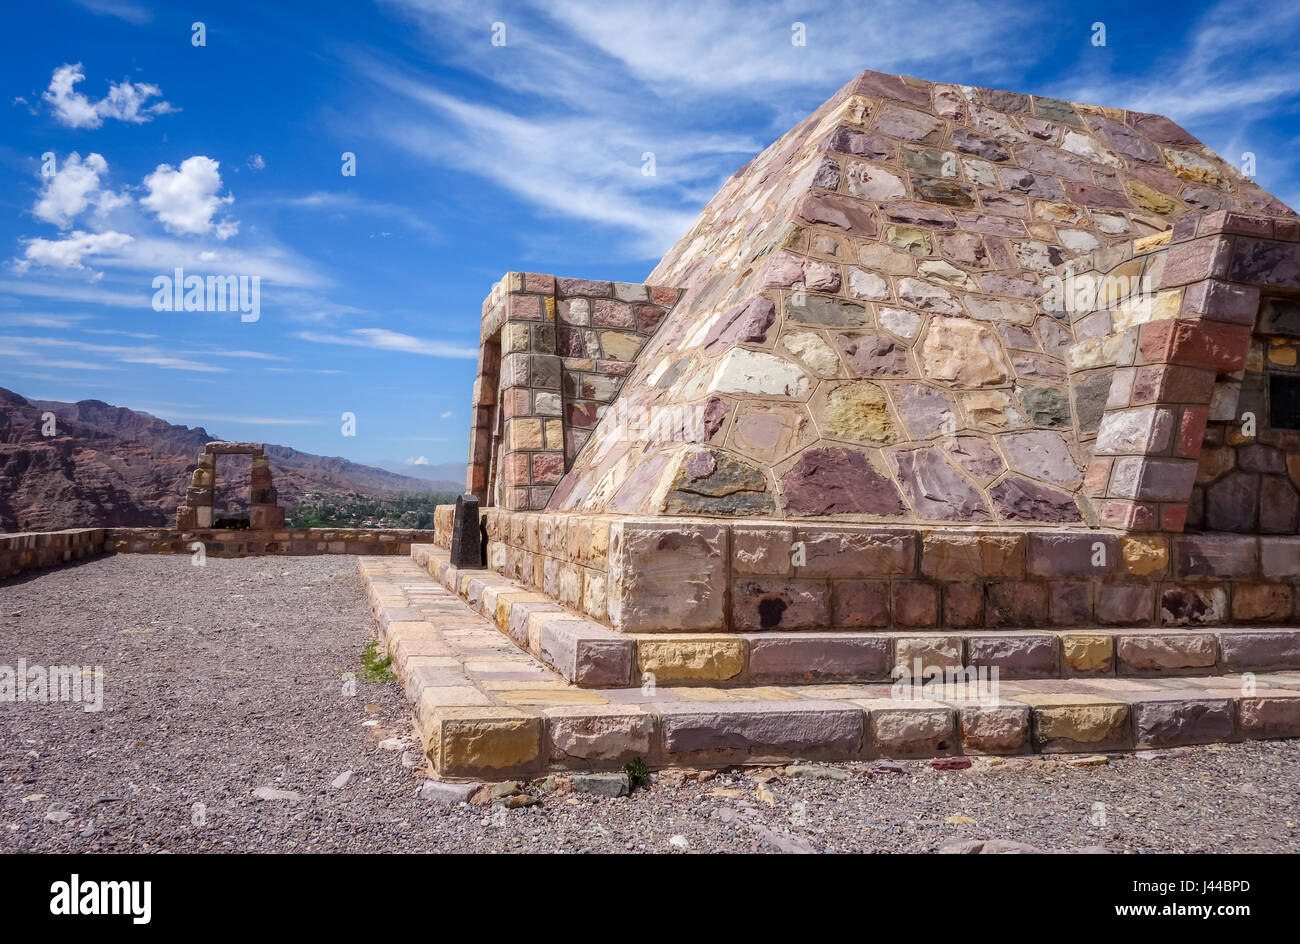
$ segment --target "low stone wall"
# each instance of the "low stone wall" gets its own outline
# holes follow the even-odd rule
[[[183,554],[196,552],[195,543],[202,543],[205,555],[224,558],[270,555],[301,556],[324,554],[374,555],[409,555],[411,543],[423,543],[432,540],[434,532],[414,529],[322,529],[318,528],[275,530],[177,530],[143,528],[128,528],[111,530],[110,546],[119,553]]]
[[[0,580],[27,570],[60,565],[104,552],[110,532],[106,529],[88,528],[46,532],[0,534]]]
[[[185,530],[146,528],[86,528],[60,531],[0,534],[0,580],[27,570],[56,566],[101,553],[194,554],[196,542],[202,544],[205,556],[228,558],[267,555],[304,556],[324,554],[373,555],[408,555],[412,544],[429,543],[434,540],[434,531],[411,529],[330,529],[244,530]]]
[[[988,629],[1091,626],[1140,627],[1300,623],[1300,537],[1221,534],[1136,535],[1105,531],[946,529],[745,521],[640,519],[505,511],[487,508],[488,567],[622,632],[734,632],[908,629]],[[449,530],[440,517],[437,545],[445,547]]]

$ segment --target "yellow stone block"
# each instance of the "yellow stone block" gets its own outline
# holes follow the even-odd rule
[[[1113,636],[1106,634],[1082,633],[1062,633],[1061,638],[1066,667],[1078,672],[1109,672],[1113,665],[1114,653],[1114,643]]]
[[[1282,366],[1297,366],[1297,349],[1293,344],[1281,339],[1270,339],[1270,346],[1268,352],[1268,359],[1270,363]]]
[[[442,776],[477,777],[540,769],[542,719],[516,707],[493,707],[443,708],[431,713],[425,732],[426,753],[436,772]]]
[[[1036,736],[1044,750],[1052,750],[1052,742],[1069,742],[1055,745],[1057,750],[1073,745],[1119,743],[1127,740],[1128,706],[1097,696],[1078,694],[1018,695],[1014,700],[1029,704],[1033,709]]]
[[[1159,247],[1169,245],[1172,237],[1172,230],[1165,230],[1165,231],[1135,240],[1133,244],[1134,253],[1143,253]]]
[[[1122,542],[1122,552],[1126,568],[1131,575],[1144,576],[1164,571],[1168,564],[1168,546],[1165,538],[1155,537],[1123,537]]]
[[[1133,202],[1142,208],[1158,214],[1166,215],[1175,211],[1180,205],[1174,198],[1137,180],[1130,179],[1124,183]]]
[[[640,671],[653,673],[658,684],[662,684],[678,681],[724,681],[740,675],[744,668],[744,645],[742,640],[701,635],[675,636],[639,638],[637,644]]]
[[[561,420],[546,420],[545,437],[545,448],[556,450],[563,450],[564,446],[563,435],[563,424]]]
[[[543,593],[522,591],[500,593],[497,598],[494,618],[497,626],[504,631],[508,628],[511,609],[515,603],[528,602],[547,602],[550,598]]]

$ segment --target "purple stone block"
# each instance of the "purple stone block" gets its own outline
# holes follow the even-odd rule
[[[888,678],[890,667],[890,639],[884,635],[809,633],[802,633],[795,636],[748,636],[749,650],[750,680],[757,684],[883,679]]]
[[[1232,740],[1234,733],[1234,714],[1232,698],[1186,698],[1180,699],[1138,701],[1133,706],[1133,718],[1137,745],[1138,749]]]
[[[998,668],[1001,677],[1012,678],[1050,677],[1058,674],[1059,656],[1059,638],[1053,634],[1013,634],[1001,635],[986,633],[977,633],[967,637],[968,665],[975,667],[989,666]]]
[[[1258,539],[1254,537],[1220,534],[1182,536],[1177,543],[1178,575],[1183,576],[1205,576],[1225,578],[1237,578],[1253,576],[1257,573],[1259,564]]]

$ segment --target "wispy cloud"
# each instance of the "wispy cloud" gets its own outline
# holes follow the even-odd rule
[[[386,351],[394,351],[440,358],[465,359],[478,359],[478,347],[463,347],[441,341],[421,338],[380,328],[349,329],[334,335],[315,332],[300,332],[295,335],[300,339],[315,343],[360,347]]]
[[[79,323],[89,319],[89,315],[44,314],[24,312],[22,313],[0,313],[0,326],[11,327],[27,327],[69,329],[79,326]],[[82,329],[88,331],[91,329]]]
[[[136,25],[143,25],[149,23],[152,19],[152,11],[143,4],[131,2],[127,0],[73,0],[77,5],[93,13],[115,17]]]
[[[0,356],[21,357],[47,349],[62,349],[92,354],[105,361],[127,364],[152,366],[164,369],[202,373],[226,373],[228,368],[207,363],[198,358],[225,358],[260,361],[282,361],[288,359],[282,356],[258,351],[215,348],[201,349],[168,349],[153,345],[110,345],[64,338],[10,335],[0,336],[0,340],[5,346],[0,352]]]
[[[217,413],[197,413],[174,410],[165,406],[146,406],[135,408],[142,412],[145,412],[170,422],[180,420],[278,426],[285,425],[321,425],[325,420],[313,418],[257,416],[223,414]]]
[[[368,56],[354,57],[356,71],[384,90],[380,103],[399,95],[403,105],[374,110],[374,133],[424,160],[489,179],[546,213],[628,233],[624,246],[601,244],[605,252],[641,259],[656,259],[686,231],[695,215],[726,177],[837,87],[867,66],[884,71],[995,70],[1004,59],[988,50],[1001,48],[1013,28],[1026,29],[1040,13],[960,0],[944,13],[963,28],[944,30],[903,0],[871,4],[870,22],[890,24],[888,29],[845,29],[869,16],[858,3],[832,2],[754,4],[733,0],[700,4],[694,0],[636,0],[615,4],[593,0],[557,0],[517,3],[490,12],[466,0],[387,0],[387,5],[415,22],[441,62],[450,63],[478,82],[435,81]],[[493,21],[503,23],[505,45],[493,45]]]
[[[152,290],[137,293],[111,290],[85,283],[37,281],[32,280],[0,279],[0,295],[7,294],[48,298],[71,302],[91,303],[116,307],[150,309]]]
[[[1059,83],[1056,92],[1073,100],[1115,106],[1166,115],[1184,124],[1219,118],[1235,122],[1263,117],[1257,109],[1300,95],[1295,76],[1293,49],[1300,40],[1300,6],[1241,0],[1225,0],[1192,21],[1185,43],[1172,45],[1165,52],[1150,59],[1144,72],[1133,75],[1131,57],[1125,57],[1123,74],[1113,74],[1110,57],[1085,54]]]
[[[349,218],[355,216],[396,220],[412,231],[423,235],[430,241],[439,241],[441,237],[438,228],[429,221],[424,214],[405,206],[362,198],[352,193],[317,191],[306,195],[279,198],[274,202],[285,207],[331,214],[341,218]]]

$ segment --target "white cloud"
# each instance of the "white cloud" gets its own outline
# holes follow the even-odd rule
[[[478,347],[459,347],[446,342],[424,339],[384,329],[365,328],[348,330],[339,334],[323,334],[315,332],[299,332],[296,336],[300,339],[317,343],[364,347],[380,350],[395,351],[434,357],[458,359],[478,359]]]
[[[37,327],[63,329],[71,329],[77,327],[77,323],[89,319],[90,315],[77,315],[47,314],[24,312],[9,314],[0,314],[0,325],[11,327]]]
[[[143,180],[148,194],[139,202],[153,212],[169,232],[180,234],[205,235],[212,232],[222,241],[237,232],[239,223],[232,221],[214,222],[213,216],[221,206],[233,202],[233,195],[217,196],[222,186],[218,162],[200,154],[183,160],[178,170],[167,164],[161,164]]]
[[[101,189],[101,175],[107,175],[108,164],[99,153],[90,153],[84,161],[77,152],[72,152],[54,174],[43,178],[42,191],[33,209],[34,216],[65,230],[88,206],[94,204],[98,215],[102,217],[111,210],[129,203],[130,197]]]
[[[99,361],[98,368],[85,367],[86,361],[77,361],[80,369],[115,369],[103,361],[115,361],[119,364],[141,364],[170,371],[184,371],[190,373],[229,373],[229,368],[206,363],[198,358],[233,358],[253,360],[284,360],[280,356],[256,351],[196,350],[188,351],[154,345],[104,345],[65,338],[0,336],[0,355],[26,359],[33,358],[44,360],[43,352],[55,347],[92,355]],[[156,338],[157,334],[132,334],[128,332],[117,332],[141,339]],[[42,361],[52,367],[52,361]]]
[[[391,218],[398,220],[412,230],[423,234],[433,240],[439,236],[439,230],[427,221],[426,215],[401,205],[365,199],[346,192],[317,191],[303,196],[279,198],[275,203],[299,209],[335,213],[345,220],[354,215]],[[379,235],[386,237],[392,234],[386,232]]]
[[[35,238],[27,240],[24,258],[19,264],[20,269],[32,264],[62,269],[84,269],[82,261],[85,256],[103,253],[122,248],[133,241],[133,236],[113,231],[94,233],[75,230],[65,238],[54,240]]]
[[[259,171],[265,169],[266,165],[265,159],[260,153],[255,153],[247,158],[245,165],[254,170]]]
[[[124,346],[99,344],[59,338],[42,337],[0,336],[0,356],[26,357],[42,357],[41,351],[52,348],[69,349],[95,355],[99,361],[99,366],[93,369],[117,369],[102,365],[105,360],[125,364],[155,366],[163,369],[203,373],[228,373],[227,368],[206,364],[188,357],[180,356],[172,350],[146,345]],[[87,366],[79,369],[92,369]],[[178,352],[184,354],[197,352]]]
[[[965,81],[1008,72],[1006,55],[989,52],[1006,47],[1005,36],[1031,29],[1044,14],[1018,5],[999,6],[956,0],[943,13],[963,29],[936,29],[932,18],[918,16],[909,0],[877,0],[868,12],[847,0],[806,0],[759,5],[745,0],[629,0],[615,4],[599,0],[534,0],[517,4],[506,17],[507,47],[491,47],[491,18],[472,0],[385,0],[416,23],[440,60],[487,82],[486,95],[458,91],[471,86],[404,74],[388,62],[352,60],[359,72],[386,91],[375,98],[374,132],[425,160],[485,178],[551,214],[611,227],[633,235],[625,247],[599,242],[603,259],[613,252],[644,259],[657,258],[687,230],[699,210],[733,171],[865,68]],[[791,44],[793,22],[806,25],[807,46]],[[655,175],[642,175],[644,153],[655,154]],[[394,92],[411,103],[393,108]]]
[[[138,339],[151,340],[159,338],[159,334],[140,332],[135,332],[118,329],[101,329],[83,328],[82,331],[87,334],[127,336]]]
[[[0,294],[49,298],[78,303],[91,303],[126,308],[149,309],[152,295],[151,290],[134,294],[109,290],[98,286],[23,280],[0,280]],[[19,269],[24,264],[19,262]]]
[[[149,406],[140,406],[139,410],[169,421],[181,419],[215,422],[242,423],[256,425],[319,425],[323,421],[316,419],[272,417],[264,416],[249,416],[201,413],[177,412],[167,407]]]
[[[77,4],[93,13],[112,16],[122,19],[135,25],[144,25],[152,19],[151,11],[145,6],[123,0],[74,0]]]
[[[417,457],[411,457],[406,460],[406,464],[413,465],[429,465],[429,460],[424,456]]]
[[[61,65],[54,70],[49,87],[41,97],[52,106],[56,120],[71,128],[99,128],[107,117],[136,125],[150,121],[157,115],[167,114],[177,110],[164,99],[147,105],[150,99],[161,98],[162,92],[158,86],[148,83],[133,83],[128,78],[119,83],[111,82],[108,95],[98,100],[92,100],[74,88],[85,79],[81,63]]]
[[[440,418],[445,419],[452,419],[455,415],[453,411],[445,411],[440,414]]]

